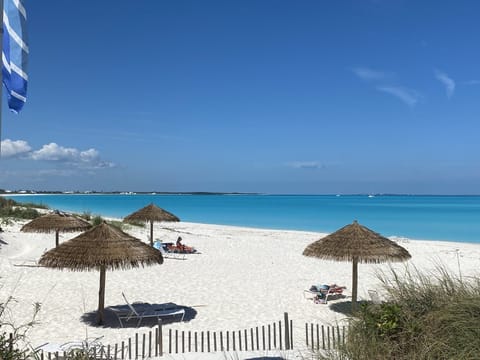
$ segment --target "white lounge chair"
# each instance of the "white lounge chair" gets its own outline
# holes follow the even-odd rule
[[[183,321],[185,314],[185,309],[171,303],[158,305],[154,305],[147,303],[136,303],[130,304],[127,299],[124,293],[121,293],[127,305],[109,307],[114,312],[118,319],[121,327],[124,327],[124,321],[128,321],[132,319],[138,319],[137,326],[138,327],[143,319],[148,318],[159,318],[175,316],[181,316],[181,321]]]
[[[347,288],[344,286],[339,286],[335,284],[330,285],[314,285],[309,289],[304,290],[304,298],[308,299],[312,299],[314,302],[318,303],[327,304],[329,297],[343,294],[343,290]]]

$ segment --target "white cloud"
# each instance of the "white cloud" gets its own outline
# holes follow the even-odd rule
[[[92,148],[91,149],[84,151],[80,152],[79,156],[81,161],[88,162],[94,161],[98,159],[99,157],[99,152],[96,150]]]
[[[2,158],[18,158],[24,160],[44,161],[61,163],[68,167],[74,166],[83,169],[92,169],[111,168],[116,167],[114,163],[106,161],[100,159],[100,154],[96,149],[92,148],[85,150],[81,150],[74,148],[63,147],[53,142],[42,146],[39,150],[33,150],[26,140],[14,140],[7,139],[1,142],[1,154]]]
[[[322,164],[316,161],[295,161],[297,162],[292,162],[288,164],[291,167],[299,169],[319,169],[324,167]]]
[[[30,145],[25,141],[23,140],[19,140],[13,141],[9,139],[4,139],[6,140],[1,141],[1,157],[8,158],[20,156],[27,154],[31,149]]]
[[[67,148],[59,145],[55,143],[45,144],[41,149],[31,152],[31,159],[35,160],[48,161],[54,161],[72,163],[94,163],[99,161],[99,152],[93,148],[83,151],[73,148]]]
[[[74,161],[79,159],[79,150],[72,148],[67,148],[60,146],[55,143],[45,144],[41,149],[32,152],[31,157],[34,160],[57,161],[66,161],[64,162]]]
[[[364,67],[357,67],[352,69],[352,70],[356,76],[363,80],[367,81],[378,80],[382,80],[391,76],[391,73],[389,73],[372,69]]]
[[[447,98],[451,98],[453,96],[455,89],[456,85],[455,81],[451,78],[445,73],[438,70],[435,70],[435,77],[445,86]]]
[[[411,107],[415,106],[419,100],[421,100],[422,96],[418,91],[397,86],[378,86],[377,89],[378,90],[394,96],[396,97],[406,104]]]

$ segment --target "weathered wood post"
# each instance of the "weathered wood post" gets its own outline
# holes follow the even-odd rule
[[[285,334],[285,348],[286,350],[290,350],[291,349],[290,344],[290,330],[289,325],[288,314],[286,311],[284,314]]]

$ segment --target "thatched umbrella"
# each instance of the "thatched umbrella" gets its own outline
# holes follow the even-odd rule
[[[97,314],[97,323],[102,325],[104,318],[104,308],[105,286],[106,270],[125,269],[148,265],[163,264],[163,258],[160,252],[156,249],[145,244],[140,240],[104,222],[70,240],[63,243],[58,247],[43,254],[39,261],[40,265],[52,268],[65,269],[76,271],[100,270],[100,279],[99,302]]]
[[[124,218],[125,223],[126,222],[142,221],[146,222],[150,221],[150,245],[153,246],[153,224],[155,221],[160,222],[166,221],[171,222],[177,222],[181,220],[178,217],[167,211],[158,207],[152,203],[151,204],[131,214]]]
[[[353,265],[352,274],[352,309],[355,310],[357,298],[358,262],[363,263],[378,263],[390,261],[403,261],[408,260],[411,256],[408,251],[396,243],[361,225],[356,221],[321,239],[314,242],[307,246],[302,255],[337,261],[352,261]]]
[[[84,231],[92,227],[90,223],[76,216],[55,210],[51,213],[36,218],[24,225],[21,229],[22,232],[28,232],[49,233],[55,231],[55,243],[58,248],[59,242],[59,232],[69,232]]]

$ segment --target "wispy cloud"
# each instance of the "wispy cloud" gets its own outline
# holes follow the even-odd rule
[[[356,67],[351,69],[355,75],[361,79],[366,81],[383,80],[392,76],[392,73],[376,70],[370,68],[364,67]]]
[[[410,107],[414,107],[422,98],[421,94],[415,90],[397,86],[377,86],[377,90],[394,96],[406,104]]]
[[[21,140],[13,141],[9,139],[1,141],[2,153],[2,158],[19,158],[25,160],[42,161],[62,163],[71,166],[84,169],[93,169],[114,167],[113,163],[101,160],[99,152],[95,149],[91,148],[83,151],[75,148],[63,147],[53,142],[42,146],[39,150],[32,150],[32,148],[27,141]]]
[[[324,168],[324,165],[317,161],[294,161],[296,162],[291,162],[287,164],[290,167],[298,169],[319,169]]]
[[[445,86],[447,98],[451,98],[453,96],[455,89],[456,85],[455,81],[451,78],[445,73],[439,70],[435,70],[434,72],[437,79],[438,80]]]

